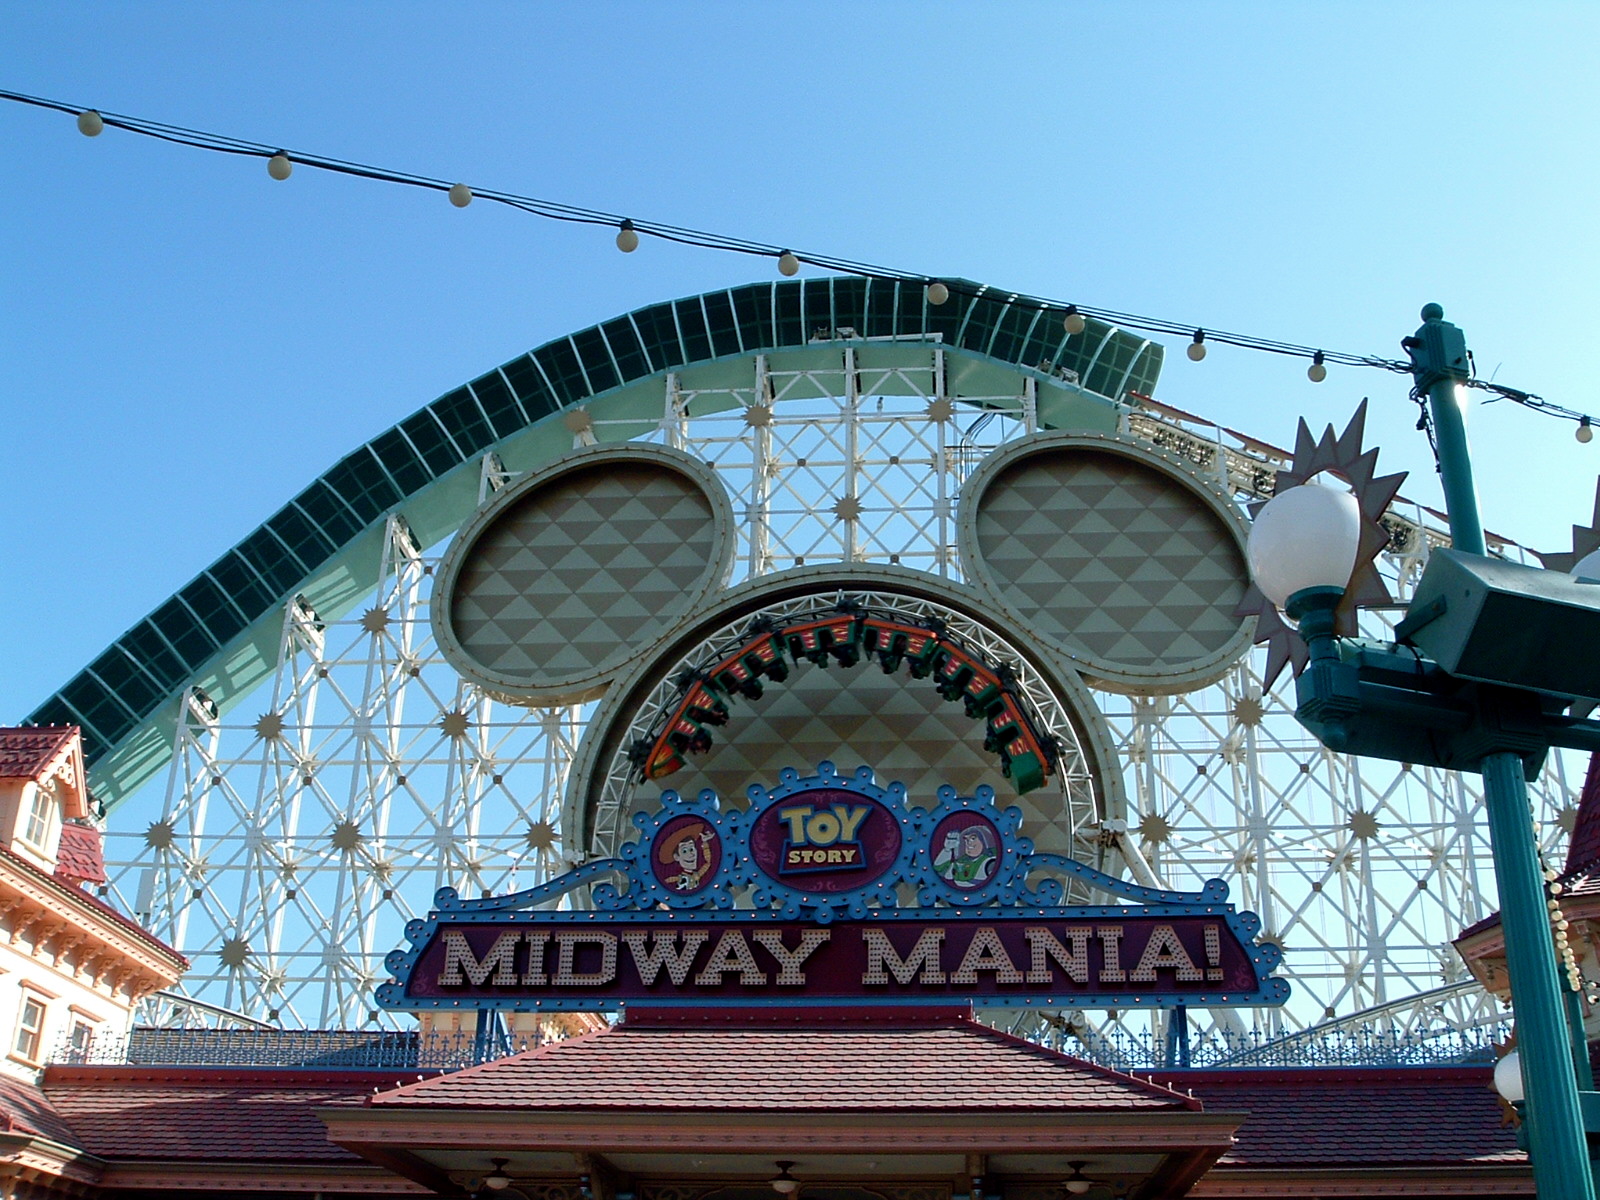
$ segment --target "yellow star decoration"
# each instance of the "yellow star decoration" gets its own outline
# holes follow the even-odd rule
[[[275,741],[282,737],[286,724],[283,714],[269,712],[259,717],[253,728],[257,736],[267,741]]]
[[[554,828],[549,822],[540,821],[530,824],[526,834],[526,842],[530,849],[536,852],[552,850],[559,838]]]
[[[337,849],[345,853],[352,853],[359,848],[365,839],[358,824],[349,820],[338,822],[330,834],[330,842]]]
[[[1139,823],[1138,830],[1143,840],[1148,843],[1158,845],[1166,844],[1171,840],[1174,830],[1173,826],[1161,815],[1152,813],[1144,816]]]
[[[1361,450],[1367,405],[1364,399],[1342,434],[1336,436],[1330,424],[1320,439],[1314,440],[1304,418],[1299,422],[1294,457],[1289,467],[1275,475],[1273,495],[1306,483],[1325,472],[1335,475],[1350,487],[1360,509],[1360,538],[1352,575],[1336,614],[1336,634],[1353,637],[1358,631],[1357,608],[1393,603],[1391,595],[1376,566],[1377,555],[1389,542],[1390,536],[1380,520],[1406,477],[1406,472],[1375,478],[1378,449]],[[1308,661],[1308,648],[1271,601],[1252,583],[1234,613],[1237,617],[1258,616],[1254,642],[1268,646],[1268,661],[1262,677],[1263,690],[1268,689],[1287,664],[1298,674]],[[1265,505],[1266,500],[1251,505],[1252,517]]]
[[[228,967],[237,969],[245,966],[250,954],[250,948],[245,940],[237,937],[233,937],[224,941],[218,953],[223,964]]]
[[[854,496],[847,495],[838,499],[833,506],[833,512],[840,519],[846,521],[854,521],[860,518],[863,511],[863,504]]]
[[[1381,826],[1374,813],[1358,810],[1350,814],[1347,824],[1349,829],[1354,837],[1361,840],[1369,840],[1377,837]]]

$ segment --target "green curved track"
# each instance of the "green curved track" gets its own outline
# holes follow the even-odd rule
[[[1044,427],[1110,429],[1127,391],[1152,392],[1163,359],[1161,346],[1091,319],[1082,335],[1066,336],[1060,310],[956,279],[947,303],[931,307],[920,284],[853,278],[824,278],[756,284],[653,305],[547,343],[443,396],[340,460],[203,572],[125,633],[26,718],[29,722],[82,725],[95,794],[109,807],[127,796],[166,763],[184,688],[196,683],[223,711],[246,696],[275,669],[283,602],[298,593],[328,619],[348,610],[371,592],[379,567],[385,518],[398,511],[424,547],[448,537],[476,507],[482,455],[493,450],[509,470],[527,470],[571,448],[572,436],[557,415],[582,404],[600,421],[638,419],[639,427],[609,426],[607,435],[637,436],[661,420],[665,373],[678,372],[684,389],[750,386],[749,356],[764,352],[773,371],[837,367],[839,347],[848,338],[863,367],[926,366],[935,345],[946,350],[949,395],[958,401],[1015,393],[1018,370],[1037,377],[1039,421]],[[1078,386],[1037,368],[1046,361],[1079,373]]]

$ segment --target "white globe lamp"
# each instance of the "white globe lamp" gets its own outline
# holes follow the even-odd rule
[[[1516,1049],[1501,1058],[1496,1064],[1493,1074],[1494,1087],[1501,1096],[1510,1103],[1518,1103],[1524,1100],[1524,1087],[1520,1063],[1520,1053]]]
[[[1313,483],[1290,488],[1274,497],[1255,517],[1246,547],[1252,575],[1263,593],[1278,607],[1288,609],[1292,598],[1311,589],[1344,591],[1353,573],[1360,542],[1361,516],[1358,502],[1350,492]]]

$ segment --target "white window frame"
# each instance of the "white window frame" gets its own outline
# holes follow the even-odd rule
[[[40,1064],[44,1047],[44,1037],[49,1017],[49,998],[38,992],[23,987],[21,993],[10,1057],[33,1066]],[[25,1022],[31,1006],[37,1006],[38,1014],[37,1024],[30,1026]],[[28,1045],[23,1046],[26,1038]]]

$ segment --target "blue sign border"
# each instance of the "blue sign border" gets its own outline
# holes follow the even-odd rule
[[[1221,1006],[1280,1005],[1288,999],[1288,982],[1268,977],[1282,963],[1282,949],[1270,942],[1255,944],[1262,924],[1256,914],[1234,910],[1225,881],[1213,879],[1194,892],[1153,888],[1119,879],[1063,855],[1034,852],[1031,841],[1018,835],[1023,814],[1015,806],[999,810],[987,785],[964,797],[946,784],[932,810],[909,805],[903,783],[878,784],[870,766],[842,776],[830,762],[821,762],[812,776],[785,767],[775,787],[750,786],[748,809],[725,809],[710,789],[690,799],[668,790],[658,810],[633,817],[640,836],[614,857],[587,863],[547,883],[508,895],[469,900],[448,886],[437,891],[430,916],[406,923],[407,948],[390,952],[384,963],[395,979],[377,987],[377,1004],[389,1010],[587,1010],[615,1006],[588,1000],[486,995],[442,998],[406,996],[406,985],[423,951],[444,926],[467,924],[675,924],[801,921],[825,925],[841,919],[881,923],[978,918],[984,913],[1063,920],[1211,916],[1224,922],[1251,958],[1259,986],[1249,992],[1161,994],[1160,990],[1075,995],[1071,1006],[1168,1007],[1175,1003]],[[750,835],[755,822],[770,808],[822,789],[853,792],[876,802],[900,823],[901,851],[891,867],[862,887],[840,892],[810,892],[766,874],[751,855]],[[719,869],[707,885],[685,894],[662,885],[649,860],[657,831],[684,814],[701,817],[715,828],[722,842]],[[941,878],[933,860],[932,833],[945,818],[966,811],[983,816],[1001,834],[994,874],[980,888],[962,889]],[[903,1006],[919,1002],[904,995],[816,1001],[790,995],[706,1000],[666,996],[649,1004],[666,1006],[819,1004]],[[1030,879],[1045,871],[1133,903],[1067,907],[1062,878]],[[980,998],[988,1006],[1047,1007],[1063,1001],[1019,993]],[[545,907],[587,886],[593,909],[552,911]],[[900,907],[900,889],[914,888],[916,907]]]

